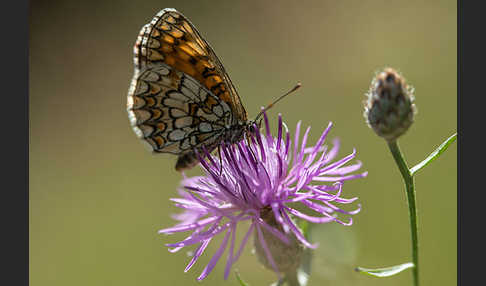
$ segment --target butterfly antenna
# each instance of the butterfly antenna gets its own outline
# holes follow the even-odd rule
[[[256,117],[254,121],[255,122],[259,121],[258,120],[263,114],[265,112],[271,108],[278,102],[288,95],[292,93],[302,86],[300,82],[298,82],[292,89],[287,92],[265,107]]]

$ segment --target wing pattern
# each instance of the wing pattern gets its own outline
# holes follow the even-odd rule
[[[235,116],[235,121],[247,122],[247,114],[235,89],[229,77],[220,61],[208,43],[199,33],[192,23],[179,12],[171,8],[167,8],[160,11],[149,24],[145,25],[141,30],[134,48],[134,60],[135,68],[140,70],[149,65],[159,63],[165,63],[170,66],[191,76],[204,86],[216,96],[227,103],[232,109]]]
[[[212,49],[189,20],[176,10],[168,8],[160,11],[153,20],[142,28],[134,46],[134,60],[135,70],[128,94],[127,109],[132,127],[136,134],[154,153],[168,153],[180,155],[175,169],[190,168],[197,160],[193,150],[204,146],[211,151],[220,142],[230,135],[241,134],[240,127],[247,125],[247,114],[235,89],[223,66]]]
[[[145,140],[153,152],[178,154],[190,151],[201,144],[211,145],[220,137],[231,120],[231,110],[226,102],[221,101],[193,78],[164,64],[159,65],[144,69],[133,82],[127,106],[131,124],[138,137]]]

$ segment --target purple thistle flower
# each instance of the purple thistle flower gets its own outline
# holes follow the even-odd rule
[[[202,280],[211,272],[229,244],[229,248],[224,275],[226,280],[232,265],[238,260],[251,234],[255,232],[255,238],[274,271],[279,275],[279,261],[275,261],[271,249],[264,238],[271,234],[278,240],[288,245],[296,241],[309,248],[318,247],[306,239],[290,215],[314,223],[325,223],[334,221],[344,225],[352,225],[352,218],[346,223],[337,217],[337,213],[353,215],[360,211],[360,206],[354,211],[345,211],[336,205],[353,203],[357,198],[346,199],[340,196],[344,181],[365,177],[368,173],[349,174],[361,168],[361,162],[343,166],[355,157],[355,150],[349,155],[339,160],[334,160],[338,152],[339,142],[334,139],[334,145],[329,151],[324,141],[332,125],[331,122],[313,147],[306,147],[310,126],[306,131],[300,144],[300,121],[297,125],[293,146],[288,131],[283,132],[284,122],[279,114],[278,134],[276,138],[271,135],[267,117],[264,113],[266,133],[262,133],[256,128],[256,134],[234,145],[221,144],[220,157],[211,155],[205,151],[205,159],[200,157],[201,164],[205,171],[205,176],[199,176],[183,179],[181,183],[185,190],[179,190],[181,197],[170,199],[179,207],[185,211],[173,217],[181,223],[173,227],[158,231],[167,234],[190,231],[190,235],[181,242],[166,244],[171,252],[175,252],[187,246],[198,244],[191,260],[184,271],[187,272],[202,254],[213,237],[224,232],[224,237],[221,245],[197,279]],[[235,238],[237,225],[243,221],[250,221],[250,227],[237,247]],[[295,209],[294,205],[304,208],[320,215],[314,216]]]

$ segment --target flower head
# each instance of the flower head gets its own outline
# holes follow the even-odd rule
[[[365,104],[364,116],[369,127],[373,129],[378,136],[382,137],[388,141],[393,141],[405,133],[412,124],[417,110],[414,101],[413,89],[407,85],[404,78],[392,68],[385,68],[382,72],[378,73],[372,81],[370,89],[367,95],[367,100]]]
[[[186,246],[198,244],[191,260],[184,271],[189,270],[202,254],[214,236],[225,233],[221,245],[198,278],[202,280],[210,273],[225,250],[229,247],[224,277],[228,277],[231,267],[240,256],[251,234],[255,233],[255,246],[260,259],[265,265],[270,267],[279,275],[286,267],[275,250],[275,240],[269,245],[269,236],[286,245],[300,245],[311,248],[318,247],[306,239],[294,221],[294,217],[317,223],[337,222],[347,226],[352,224],[351,218],[346,222],[338,218],[337,214],[353,215],[359,212],[360,206],[352,211],[344,211],[337,205],[353,203],[357,198],[348,199],[341,197],[342,188],[345,181],[367,176],[367,172],[356,174],[350,174],[362,167],[360,162],[344,166],[355,157],[355,151],[341,159],[335,160],[339,147],[339,142],[335,139],[333,148],[328,149],[324,142],[332,125],[331,122],[313,147],[306,147],[310,126],[306,131],[300,144],[300,121],[297,125],[293,143],[280,115],[278,125],[278,135],[275,137],[271,134],[266,113],[264,116],[266,132],[261,132],[256,128],[256,133],[234,145],[221,144],[219,153],[220,158],[207,153],[199,157],[206,175],[182,179],[183,189],[179,190],[181,197],[171,199],[176,205],[185,211],[173,217],[181,222],[173,227],[161,230],[160,233],[170,234],[178,232],[191,232],[189,236],[180,242],[167,244],[172,253]],[[237,246],[236,235],[237,227],[241,221],[250,221],[250,226]]]

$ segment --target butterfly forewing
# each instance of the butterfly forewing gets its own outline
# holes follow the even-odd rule
[[[155,16],[151,22],[143,27],[134,48],[135,57],[134,60],[136,69],[141,69],[151,64],[164,63],[194,78],[219,98],[229,104],[233,110],[236,119],[244,123],[247,119],[247,114],[231,81],[223,66],[211,47],[189,20],[176,10],[168,8],[162,10]]]
[[[152,151],[159,153],[170,153],[180,155],[176,168],[181,169],[190,167],[197,162],[193,150],[203,146],[212,151],[223,138],[225,130],[232,126],[246,125],[247,115],[233,86],[221,63],[209,45],[200,35],[194,26],[181,14],[173,9],[164,9],[157,14],[152,21],[141,29],[134,48],[134,59],[135,69],[128,96],[127,108],[131,124],[137,136],[143,139]]]

